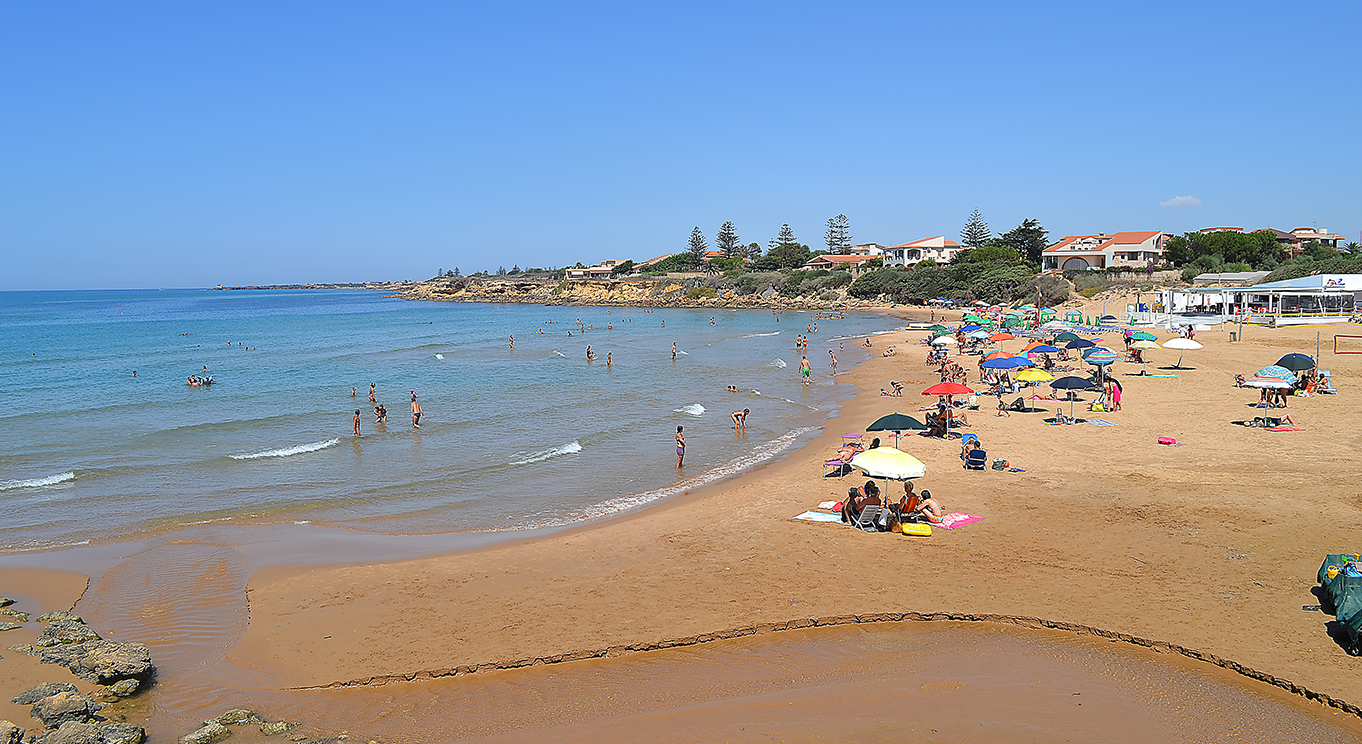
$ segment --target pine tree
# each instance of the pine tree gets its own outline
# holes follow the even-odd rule
[[[745,257],[752,261],[756,260],[762,256],[763,250],[759,243],[753,242],[746,247]]]
[[[842,254],[848,252],[851,246],[851,238],[849,220],[845,214],[840,214],[827,220],[827,230],[825,234],[825,240],[830,254]]]
[[[1041,264],[1042,253],[1048,245],[1048,232],[1034,219],[1026,219],[1022,224],[1000,236],[1002,242],[1017,252],[1020,257],[1036,264]]]
[[[975,209],[960,234],[962,245],[968,248],[976,248],[983,247],[991,239],[991,231],[979,211]]]
[[[725,221],[716,236],[715,248],[723,253],[724,258],[731,258],[740,257],[743,253],[743,248],[732,221]]]
[[[768,242],[768,249],[772,249],[783,246],[799,245],[798,241],[788,223],[782,225],[777,237]]]
[[[694,227],[689,240],[688,247],[689,253],[693,259],[697,268],[703,266],[708,245],[705,237],[699,227]]]

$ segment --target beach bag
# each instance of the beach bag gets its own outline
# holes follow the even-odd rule
[[[1334,577],[1327,575],[1329,567],[1335,567],[1340,571],[1347,561],[1356,561],[1362,558],[1356,554],[1328,554],[1322,564],[1318,572],[1317,577],[1318,582],[1322,585],[1326,585],[1329,580]]]
[[[1175,439],[1171,437],[1158,437],[1158,443],[1162,445],[1172,445],[1177,443]]]
[[[996,458],[992,460],[991,466],[992,470],[999,471],[1005,470],[1007,466],[1007,462],[1003,459],[999,458]]]
[[[1089,410],[1095,412],[1105,412],[1105,407],[1100,403],[1093,403]]]

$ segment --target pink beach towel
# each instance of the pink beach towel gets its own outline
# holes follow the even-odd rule
[[[940,526],[946,529],[953,529],[967,525],[984,519],[985,517],[957,512],[945,515],[942,519]]]

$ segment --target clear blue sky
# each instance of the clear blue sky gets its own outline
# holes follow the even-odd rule
[[[855,240],[891,244],[939,234],[953,237],[976,206],[997,232],[1035,216],[1057,239],[1065,234],[1158,228],[1178,232],[1213,225],[1291,228],[1314,223],[1358,240],[1361,59],[1355,37],[1361,12],[1357,3],[1047,3],[816,4],[238,3],[7,3],[0,12],[0,289],[187,286],[429,277],[440,267],[473,270],[651,256],[683,250],[693,225],[712,239],[722,221],[733,219],[744,241],[765,243],[788,221],[803,242],[819,247],[827,217],[847,213]],[[1179,196],[1193,196],[1201,206],[1159,206]]]

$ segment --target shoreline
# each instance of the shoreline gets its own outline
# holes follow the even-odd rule
[[[1202,442],[1182,423],[1192,448],[1151,450],[1174,459],[1165,483],[1119,466],[1118,496],[1098,504],[1099,477],[1040,477],[1046,459],[1020,460],[1029,474],[965,473],[950,468],[956,445],[912,438],[904,446],[929,464],[924,484],[943,497],[948,510],[982,514],[986,521],[921,540],[794,522],[788,518],[853,481],[817,481],[818,449],[838,439],[842,420],[859,424],[886,405],[910,414],[924,399],[912,394],[885,402],[871,380],[896,374],[912,392],[931,377],[914,346],[894,358],[871,356],[843,374],[857,389],[806,443],[738,475],[619,516],[516,537],[507,542],[408,559],[325,565],[283,562],[251,571],[245,586],[251,621],[222,663],[282,690],[326,689],[355,683],[383,684],[637,652],[790,628],[863,622],[970,620],[1062,629],[1160,649],[1214,664],[1357,716],[1362,685],[1351,674],[1350,660],[1321,627],[1327,616],[1302,614],[1319,554],[1349,549],[1348,530],[1335,528],[1305,542],[1289,526],[1320,499],[1297,497],[1296,514],[1277,515],[1251,499],[1234,501],[1235,517],[1199,502],[1183,471]],[[994,420],[988,417],[972,429],[1015,461],[1038,442],[1077,432],[1045,428],[1025,416]],[[1108,515],[1097,535],[1032,536],[1056,526],[1026,502],[1039,498],[1074,506],[1081,525]],[[1208,551],[1225,544],[1256,561],[1289,546],[1294,554],[1245,580],[1208,558]],[[1194,361],[1221,382],[1215,350],[1276,353],[1292,343],[1290,333],[1259,331],[1255,343],[1211,347]],[[1272,534],[1246,540],[1240,525],[1220,524],[1214,536],[1167,517],[1187,507],[1227,523],[1244,517]],[[1241,596],[1258,586],[1257,608],[1226,614],[1210,586]],[[970,492],[971,478],[1014,478],[1012,499]],[[1094,455],[1090,440],[1137,422],[1121,419],[1117,429],[1089,429],[1063,443]],[[1179,505],[1118,502],[1161,486]],[[412,617],[412,626],[385,633],[371,618],[395,614]],[[1347,524],[1357,506],[1330,504],[1337,524]],[[349,639],[345,651],[320,642],[336,632]],[[916,338],[917,333],[900,331],[877,338],[877,352],[889,339]],[[1177,400],[1156,400],[1162,415],[1176,416]],[[960,574],[961,566],[987,566],[994,575]],[[932,577],[966,575],[973,584],[932,581]],[[1310,445],[1303,437],[1286,445],[1280,456]],[[1346,391],[1333,399],[1332,412],[1348,407]],[[483,628],[487,618],[506,618],[506,628]],[[1330,436],[1330,427],[1316,425],[1309,437]],[[1362,372],[1334,372],[1348,385]],[[907,321],[907,308],[880,309]],[[1122,623],[1093,622],[1108,615],[1124,618]],[[808,562],[784,560],[798,550]],[[1166,383],[1129,380],[1128,387]],[[1201,569],[1191,581],[1182,567]],[[1099,587],[1123,586],[1103,597]],[[1336,462],[1333,477],[1349,468]]]

